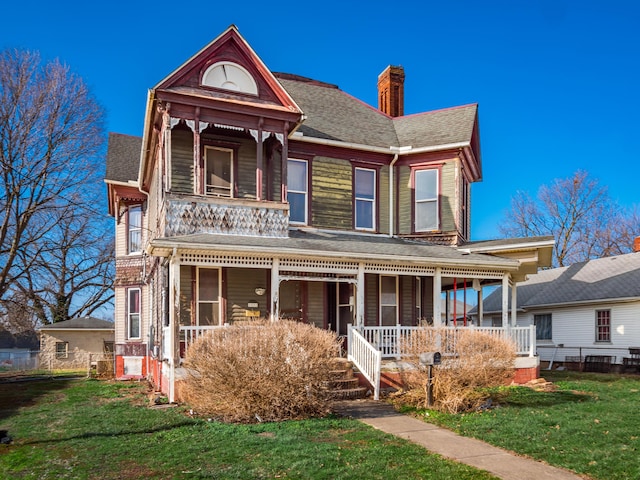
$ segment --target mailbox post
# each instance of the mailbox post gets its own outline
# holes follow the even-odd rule
[[[428,376],[426,388],[427,403],[427,407],[431,407],[433,404],[433,365],[441,365],[441,356],[440,352],[424,352],[419,355],[419,361],[422,366],[427,366],[428,370]]]

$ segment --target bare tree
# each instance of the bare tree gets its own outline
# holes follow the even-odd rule
[[[0,51],[0,302],[4,303],[16,298],[18,290],[29,284],[28,273],[33,276],[35,267],[42,267],[42,258],[59,248],[61,222],[75,206],[84,203],[78,195],[89,188],[96,188],[98,177],[104,169],[95,167],[103,164],[104,136],[104,112],[81,79],[58,61],[41,63],[38,53],[16,50]]]
[[[90,316],[112,301],[113,295],[114,263],[113,238],[105,233],[110,231],[109,219],[106,214],[101,214],[93,208],[94,202],[70,205],[65,209],[57,212],[57,220],[49,232],[38,242],[34,242],[24,251],[19,254],[20,262],[31,265],[25,271],[23,277],[14,284],[14,288],[21,292],[20,298],[29,300],[22,306],[30,311],[40,324],[49,324],[80,316]]]
[[[524,192],[519,192],[512,198],[511,207],[500,230],[504,236],[541,236],[552,235],[555,239],[554,266],[562,266],[590,259],[626,253],[632,249],[632,239],[640,233],[637,211],[635,215],[625,212],[614,203],[609,196],[606,188],[599,185],[598,181],[590,178],[587,172],[578,171],[570,178],[554,180],[550,185],[545,185],[540,188],[536,199]]]

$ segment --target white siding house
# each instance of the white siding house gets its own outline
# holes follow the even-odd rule
[[[640,347],[640,252],[597,259],[564,267],[541,271],[517,286],[517,326],[536,325],[537,352],[541,360],[557,362],[584,360],[587,355],[597,355],[612,356],[612,363],[622,364],[624,358],[630,355],[629,348]],[[502,294],[499,288],[484,300],[484,310],[483,325],[490,325],[500,321],[500,305]]]

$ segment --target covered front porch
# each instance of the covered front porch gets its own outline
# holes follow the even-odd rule
[[[334,331],[346,339],[345,350],[351,358],[356,355],[356,342],[351,338],[349,324],[366,340],[368,350],[378,352],[380,357],[401,357],[398,339],[413,329],[451,325],[454,332],[456,328],[480,328],[482,321],[482,289],[487,285],[502,285],[504,293],[502,327],[490,329],[492,334],[515,336],[520,355],[535,355],[535,332],[515,326],[515,311],[509,311],[508,304],[515,305],[515,278],[521,274],[521,263],[515,259],[461,252],[455,248],[380,236],[309,231],[291,231],[287,238],[253,237],[237,237],[207,234],[155,239],[150,253],[166,257],[166,297],[168,301],[166,320],[162,330],[161,348],[163,371],[168,369],[171,386],[175,383],[175,372],[193,340],[209,329],[222,328],[234,322],[258,317],[272,319],[291,318]],[[467,311],[457,311],[451,304],[451,293],[462,290],[477,293],[479,317],[473,322]],[[361,371],[369,370],[362,360]]]

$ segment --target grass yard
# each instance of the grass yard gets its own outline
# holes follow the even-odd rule
[[[278,478],[301,479],[495,479],[491,475],[428,453],[422,448],[369,427],[355,420],[331,418],[249,425],[231,425],[189,417],[186,408],[150,408],[146,383],[62,379],[0,383],[0,429],[7,430],[13,441],[10,445],[0,445],[0,478],[25,479],[271,479]]]
[[[557,390],[550,392],[537,392],[525,387],[512,387],[500,389],[494,394],[494,403],[499,406],[479,413],[452,415],[430,412],[418,412],[425,420],[444,426],[464,435],[474,437],[500,447],[517,452],[596,479],[607,480],[640,479],[640,377],[632,375],[587,374],[572,372],[552,372],[543,371],[542,375],[557,385]]]

